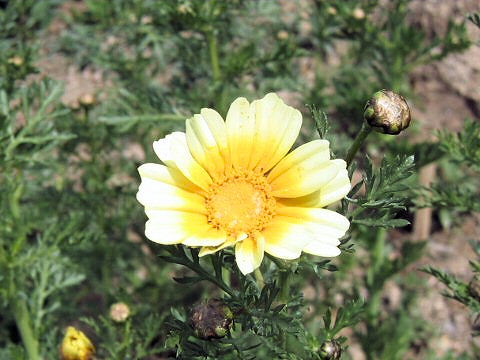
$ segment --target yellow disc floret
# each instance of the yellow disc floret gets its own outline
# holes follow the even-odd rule
[[[276,203],[274,198],[270,195],[271,188],[266,179],[263,175],[250,170],[235,170],[230,173],[218,179],[211,185],[206,198],[207,217],[210,224],[217,228],[225,230],[230,235],[235,237],[241,234],[246,234],[250,236],[257,232],[262,231],[274,216]]]

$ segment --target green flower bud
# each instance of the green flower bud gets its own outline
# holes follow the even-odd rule
[[[340,343],[335,340],[328,340],[323,343],[320,349],[320,355],[323,360],[337,360],[341,358],[342,350]]]
[[[473,297],[479,301],[480,301],[480,278],[478,275],[474,275],[476,276],[473,276],[469,283],[468,288],[469,292]]]
[[[218,339],[227,335],[231,328],[233,321],[233,314],[227,305],[220,300],[216,299],[212,299],[206,302],[203,302],[197,305],[192,309],[191,322],[197,337],[204,339]]]
[[[410,109],[405,99],[400,95],[389,90],[382,90],[375,93],[367,103],[365,108],[364,117],[367,122],[375,131],[392,135],[396,135],[409,126],[411,119]]]

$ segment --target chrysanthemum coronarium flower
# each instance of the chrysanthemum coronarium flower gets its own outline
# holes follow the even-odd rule
[[[250,103],[244,98],[238,98],[231,104],[225,122],[215,110],[205,108],[186,121],[186,132],[175,132],[155,142],[152,147],[164,165],[150,163],[144,164],[138,168],[142,181],[136,198],[144,206],[148,219],[145,230],[146,238],[161,244],[182,244],[192,247],[200,247],[199,256],[211,254],[227,247],[234,247],[237,266],[244,275],[260,267],[265,252],[282,259],[296,259],[304,252],[320,256],[331,257],[339,255],[339,240],[349,228],[349,221],[342,215],[324,208],[344,197],[351,187],[344,160],[330,160],[329,142],[325,140],[313,140],[288,153],[298,136],[303,118],[299,111],[287,105],[273,92],[263,98]]]

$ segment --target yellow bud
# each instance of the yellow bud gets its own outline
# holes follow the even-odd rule
[[[288,39],[289,35],[287,31],[283,30],[282,30],[277,33],[277,38],[280,40],[284,40]]]
[[[23,65],[24,62],[22,58],[18,56],[14,56],[14,57],[8,59],[8,63],[12,64],[19,67],[22,65]]]
[[[67,330],[61,346],[61,356],[62,360],[89,360],[93,359],[93,355],[95,352],[95,347],[87,336],[81,331],[77,329],[72,326],[68,326]]]
[[[89,107],[95,104],[96,100],[95,96],[91,94],[87,93],[87,94],[82,95],[79,100],[80,105],[87,107]]]
[[[116,303],[111,306],[110,309],[110,315],[111,319],[117,322],[123,322],[128,318],[130,314],[130,310],[128,306],[124,303],[120,302],[121,303]]]
[[[141,18],[141,23],[145,25],[151,24],[153,21],[153,20],[152,16],[146,15]]]
[[[182,4],[177,7],[177,11],[181,14],[188,14],[186,13],[191,12],[191,10],[188,5],[184,4]]]
[[[330,7],[327,8],[327,12],[328,14],[333,16],[337,14],[337,12],[336,8],[330,6]]]
[[[358,20],[363,20],[365,17],[365,11],[361,8],[355,8],[353,11],[353,17]]]

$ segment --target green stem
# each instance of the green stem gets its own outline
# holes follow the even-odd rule
[[[378,231],[375,242],[373,250],[373,256],[372,267],[374,272],[377,273],[380,269],[381,265],[382,266],[385,259],[385,244],[387,233],[386,229],[381,227]]]
[[[15,320],[17,326],[21,336],[24,345],[30,360],[39,360],[40,358],[38,348],[38,342],[34,335],[31,327],[31,323],[30,316],[25,300],[21,299],[14,299],[12,305],[12,310]]]
[[[364,121],[362,125],[362,127],[360,131],[357,135],[354,141],[348,151],[347,154],[345,161],[347,162],[347,168],[351,163],[357,152],[362,144],[368,136],[370,133],[372,129],[370,125],[369,125]]]
[[[378,324],[378,314],[380,310],[381,297],[384,281],[380,284],[376,281],[382,266],[385,260],[385,244],[387,236],[387,230],[382,228],[378,231],[372,251],[372,262],[369,271],[368,278],[370,296],[367,308],[368,324],[374,327]]]
[[[217,44],[217,40],[213,32],[213,30],[210,30],[206,33],[209,45],[210,57],[213,74],[213,78],[215,82],[216,82],[220,81],[222,77],[219,62],[218,49]]]
[[[259,287],[261,289],[263,288],[265,284],[263,276],[260,270],[260,268],[256,268],[254,271],[254,274]]]
[[[290,273],[287,271],[281,271],[279,275],[279,289],[280,287],[279,300],[283,303],[287,304],[289,299],[290,281]]]
[[[184,259],[179,258],[178,260],[177,258],[177,263],[182,264],[188,267],[195,272],[216,285],[231,297],[235,299],[237,299],[236,295],[228,286],[222,279],[218,279],[217,277],[212,275],[201,267],[201,266],[194,263],[195,262],[187,261],[189,262],[182,260]]]

